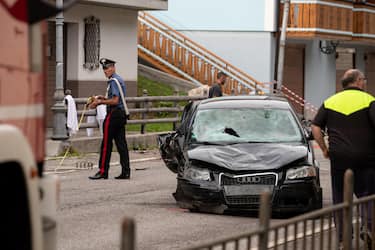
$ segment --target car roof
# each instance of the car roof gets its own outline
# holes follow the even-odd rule
[[[228,96],[206,99],[201,101],[197,109],[205,109],[224,108],[222,109],[229,108],[264,108],[287,109],[292,109],[288,101],[285,97],[281,96],[267,95],[248,95],[244,96]]]

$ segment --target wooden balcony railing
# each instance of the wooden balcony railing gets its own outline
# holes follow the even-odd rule
[[[370,5],[357,4],[356,7],[354,15],[354,26],[353,30],[354,34],[354,40],[367,41],[375,42],[375,5],[369,6]]]
[[[375,6],[371,3],[361,3],[353,1],[326,1],[322,0],[311,3],[295,2],[291,2],[287,33],[288,37],[319,37],[337,40],[354,40],[367,42],[368,41],[375,41],[375,24]]]
[[[143,59],[167,72],[187,79],[194,82],[198,85],[203,84],[211,85],[216,80],[216,76],[219,71],[225,72],[228,76],[228,80],[225,86],[224,92],[228,94],[247,93],[260,90],[265,92],[267,87],[236,67],[193,41],[181,33],[176,31],[167,25],[163,23],[151,15],[144,12],[140,12],[138,18],[138,55]]]

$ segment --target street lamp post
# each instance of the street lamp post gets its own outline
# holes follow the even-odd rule
[[[51,108],[54,114],[53,134],[52,137],[53,140],[64,140],[68,139],[66,127],[66,107],[64,103],[63,75],[63,64],[64,66],[63,57],[63,31],[64,19],[63,12],[56,15],[56,82],[54,96],[55,103],[52,108]],[[63,8],[63,0],[56,0],[56,8]]]

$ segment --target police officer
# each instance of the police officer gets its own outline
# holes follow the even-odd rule
[[[375,194],[375,184],[374,186],[375,175],[375,98],[371,95],[365,92],[366,86],[366,79],[361,71],[355,69],[351,69],[345,72],[341,82],[344,90],[328,98],[320,108],[312,123],[312,131],[315,139],[319,145],[325,157],[330,159],[331,167],[332,195],[334,204],[343,202],[343,182],[344,174],[347,169],[351,169],[354,174],[354,192],[357,197],[361,197],[373,194]],[[328,148],[322,135],[322,130],[328,128],[329,146]],[[342,240],[341,217],[336,223],[339,233],[339,240]],[[371,222],[371,213],[368,213],[369,217]],[[368,228],[371,229],[370,222]]]
[[[104,104],[107,105],[107,113],[103,125],[103,136],[101,146],[99,164],[98,163],[99,171],[93,176],[88,177],[93,180],[102,179],[107,179],[110,165],[110,160],[112,151],[113,141],[115,141],[120,157],[120,162],[122,170],[121,174],[114,179],[130,179],[129,154],[125,134],[125,125],[127,120],[127,116],[125,112],[126,104],[124,105],[121,96],[121,92],[118,86],[117,81],[120,85],[125,96],[125,85],[124,81],[115,71],[115,61],[104,58],[103,57],[100,61],[105,75],[108,79],[107,96],[97,96],[90,107],[94,108],[98,105]]]

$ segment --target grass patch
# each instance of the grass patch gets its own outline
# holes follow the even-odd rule
[[[170,96],[174,95],[174,91],[173,87],[161,82],[157,82],[149,79],[142,76],[138,76],[138,87],[137,92],[139,97],[143,95],[143,89],[147,90],[149,96]],[[180,95],[187,95],[187,93],[181,91],[177,93]]]
[[[152,124],[148,124],[145,126],[146,132],[160,132],[169,131],[173,131],[173,124],[171,123],[150,123]],[[130,125],[126,125],[126,130],[129,131],[140,132],[141,130],[141,125],[139,124],[128,124]]]
[[[147,90],[147,96],[171,96],[175,95],[174,88],[166,84],[161,82],[157,82],[139,75],[138,78],[138,88],[137,90],[138,96],[143,96],[143,90]],[[151,123],[146,125],[146,132],[156,132],[173,131],[173,123]],[[147,116],[148,119],[156,118],[160,118],[175,117],[177,113],[161,112],[156,112],[154,113],[148,113]],[[175,103],[171,102],[160,101],[158,102],[153,102],[152,105],[154,107],[173,107]],[[128,131],[140,132],[141,128],[141,124],[130,124],[125,126]],[[131,119],[141,119],[141,114],[135,114],[131,116]],[[188,93],[180,91],[177,95],[186,96]],[[187,101],[177,103],[180,106],[185,106]],[[137,108],[141,107],[141,103],[137,103]]]

